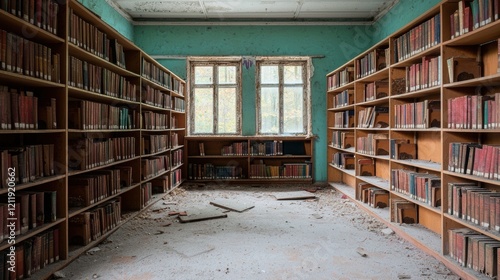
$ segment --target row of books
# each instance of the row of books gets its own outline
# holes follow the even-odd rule
[[[500,194],[494,190],[490,190],[480,186],[475,182],[466,183],[450,182],[448,185],[448,214],[467,221],[484,228],[496,231],[500,231]]]
[[[68,166],[71,170],[85,170],[109,164],[118,161],[129,159],[135,157],[135,143],[136,139],[132,137],[100,138],[88,138],[69,139]]]
[[[391,169],[392,185],[392,189],[405,195],[411,198],[427,204],[433,207],[440,207],[441,203],[441,177],[433,174],[411,171],[413,170],[397,169]]]
[[[143,155],[145,155],[157,153],[162,152],[168,150],[169,146],[169,136],[167,135],[146,135],[142,137],[142,143],[141,141],[142,146],[141,150],[143,151]]]
[[[68,127],[71,129],[96,130],[117,129],[135,129],[137,121],[137,113],[127,107],[116,107],[111,105],[84,100],[72,100],[68,102]]]
[[[358,128],[385,128],[389,126],[389,107],[383,106],[375,106],[369,107],[358,111]]]
[[[182,169],[175,169],[170,173],[171,183],[171,188],[177,187],[183,181],[182,176]]]
[[[119,196],[111,201],[94,209],[80,213],[70,218],[68,222],[68,240],[70,245],[82,245],[84,246],[97,239],[118,225],[121,220],[121,197]]]
[[[142,86],[142,99],[141,99],[143,103],[166,109],[170,109],[171,108],[171,104],[172,102],[170,94],[150,86],[146,84]]]
[[[468,95],[447,99],[448,107],[447,115],[448,119],[448,128],[467,129],[493,129],[500,128],[500,92],[490,96],[474,95]]]
[[[195,163],[188,163],[188,178],[195,180],[228,179],[238,179],[242,178],[242,168],[239,166],[215,166],[214,164],[210,163],[199,164]]]
[[[448,170],[454,172],[472,175],[489,179],[496,180],[500,180],[500,147],[493,145],[488,145],[476,143],[465,143],[451,142],[449,145],[449,155]]]
[[[343,149],[347,149],[353,147],[354,147],[354,133],[352,132],[337,131],[333,131],[332,134],[332,143],[331,143],[333,147]]]
[[[180,80],[174,77],[172,79],[172,90],[181,95],[184,95],[185,91],[185,84]]]
[[[500,242],[494,239],[474,231],[467,228],[456,228],[454,229],[449,229],[448,232],[449,240],[448,245],[450,257],[463,266],[486,275],[494,279],[497,277],[500,270]]]
[[[153,196],[153,186],[152,182],[148,182],[141,185],[141,195],[140,200],[141,208],[142,208],[149,204],[149,202]]]
[[[185,112],[185,103],[184,99],[178,97],[174,97],[173,100],[173,109],[176,111],[181,112]]]
[[[355,60],[355,77],[359,79],[360,78],[367,76],[385,68],[390,64],[389,60],[390,56],[389,52],[389,48],[384,49],[375,49],[369,52],[365,55],[359,59]]]
[[[252,142],[250,146],[250,154],[253,155],[266,156],[270,156],[283,155],[283,141],[266,141],[264,142]]]
[[[386,80],[375,81],[370,83],[366,83],[364,87],[363,98],[364,102],[373,100],[385,97],[389,95],[389,87],[388,80],[384,79]]]
[[[417,146],[415,143],[411,143],[410,144],[409,139],[390,139],[389,142],[390,155],[391,159],[402,160],[406,160],[417,159]]]
[[[332,164],[337,167],[343,169],[351,170],[355,169],[355,155],[352,153],[341,152],[337,152],[332,155]]]
[[[402,199],[395,198],[391,198],[390,201],[391,205],[391,209],[392,221],[401,224],[413,224],[418,223],[418,207],[415,203]]]
[[[109,96],[123,99],[133,101],[137,100],[136,96],[137,86],[122,76],[112,71],[97,65],[84,61],[70,55],[68,71],[69,69],[68,80],[70,86]]]
[[[291,178],[304,179],[311,178],[312,174],[311,175],[312,169],[310,163],[285,163],[279,166],[273,165],[268,165],[262,162],[254,163],[250,165],[249,175],[251,179],[270,178],[277,178],[284,179]]]
[[[45,231],[35,236],[16,245],[14,250],[10,251],[10,248],[0,252],[0,279],[10,280],[30,278],[35,273],[46,266],[60,260],[60,232],[58,228],[49,230]],[[15,267],[10,265],[12,254],[14,255],[15,261]]]
[[[153,193],[164,193],[171,189],[170,181],[169,177],[171,177],[168,175],[164,175],[166,176],[161,176],[149,181],[152,185],[152,189]]]
[[[147,78],[149,80],[167,88],[168,89],[172,89],[172,80],[176,80],[177,79],[173,78],[169,72],[164,71],[154,64],[143,58],[142,61],[142,70],[141,72],[143,77]]]
[[[348,111],[339,112],[335,112],[334,117],[334,122],[335,120],[334,127],[337,128],[347,128],[354,127],[354,110],[346,110]]]
[[[183,158],[184,160],[183,152],[185,152],[181,149],[178,149],[172,152],[172,167],[176,167],[182,165],[183,163]]]
[[[150,157],[145,159],[141,159],[141,169],[142,179],[144,180],[149,179],[156,176],[169,170],[171,165],[170,158],[168,155],[164,155],[160,156]]]
[[[0,164],[1,170],[0,175],[2,188],[7,188],[9,183],[14,179],[13,183],[18,184],[32,182],[40,178],[55,175],[54,150],[54,144],[48,144],[44,145],[40,144],[39,145],[19,146],[18,147],[6,148],[0,150]]]
[[[452,39],[468,33],[490,23],[499,19],[500,9],[500,2],[497,0],[460,0],[456,11],[450,14],[450,32]]]
[[[132,167],[128,166],[120,166],[109,169],[104,169],[83,175],[71,176],[68,185],[68,207],[86,207],[103,200],[108,197],[118,193],[121,188],[129,186],[132,184]]]
[[[440,27],[441,23],[441,16],[439,12],[433,17],[414,27],[394,40],[394,59],[395,63],[402,61],[425,50],[438,45],[441,41]]]
[[[169,128],[168,122],[169,120],[169,116],[165,114],[161,113],[157,113],[152,111],[144,111],[142,114],[143,125],[142,127],[143,129],[154,130],[164,130]]]
[[[174,129],[178,128],[177,125],[177,117],[174,115],[172,115],[171,120],[171,128]]]
[[[441,64],[441,56],[423,56],[421,62],[411,65],[406,67],[406,92],[411,92],[420,90],[441,85],[441,75],[442,71]]]
[[[8,130],[13,129],[57,129],[57,122],[56,99],[54,98],[39,96],[35,96],[33,91],[18,90],[14,88],[9,89],[7,86],[0,86],[0,129],[4,129]]]
[[[241,156],[248,155],[248,142],[244,141],[242,142],[236,142],[229,145],[223,146],[221,149],[221,155],[226,156]],[[251,148],[251,151],[256,151],[254,150],[261,151],[259,150],[265,151],[266,147],[265,148],[266,143],[254,143]],[[270,152],[270,150],[273,145],[269,144],[268,145],[268,149]],[[279,148],[276,145],[275,148]]]
[[[171,147],[173,148],[181,146],[179,144],[179,134],[175,132],[171,134]]]
[[[373,185],[366,183],[359,183],[357,186],[356,195],[356,199],[362,202],[367,204],[371,207],[376,208],[385,208],[389,206],[389,192],[385,190],[375,187]]]
[[[334,89],[345,85],[349,83],[354,81],[354,67],[352,66],[348,66],[340,71],[335,73],[332,75],[327,77],[327,88],[330,89]]]
[[[416,129],[429,128],[439,128],[441,123],[441,102],[438,100],[425,100],[420,102],[399,104],[394,105],[395,119],[394,124],[395,128],[406,128],[411,129],[418,128]]]
[[[10,13],[13,15],[18,17],[31,24],[57,35],[58,23],[58,14],[60,9],[58,1],[54,0],[27,0],[9,1],[5,0],[0,2],[0,9]]]
[[[19,74],[55,82],[60,82],[60,54],[53,52],[50,47],[34,42],[12,33],[10,33],[0,28],[0,69]]]
[[[126,68],[126,62],[124,48],[115,38],[108,38],[107,34],[101,31],[93,24],[86,21],[76,14],[73,9],[69,9],[69,15],[68,40],[77,46],[93,54],[119,66],[119,67]]]
[[[369,133],[367,136],[357,138],[357,145],[356,147],[358,152],[364,154],[368,155],[381,156],[389,156],[389,135],[384,133],[376,134]]]
[[[341,92],[333,97],[333,108],[338,108],[348,106],[353,104],[354,100],[354,90],[352,89],[348,89]]]
[[[14,203],[0,203],[0,226],[2,226],[0,232],[0,243],[11,236],[11,230],[8,225],[10,224],[12,218],[16,219],[15,228],[14,230],[16,235],[26,234],[30,230],[34,229],[48,223],[56,222],[57,216],[57,191],[41,191],[37,192],[20,192],[16,193],[16,199]],[[4,195],[4,201],[7,201]],[[12,206],[15,206],[13,210]]]

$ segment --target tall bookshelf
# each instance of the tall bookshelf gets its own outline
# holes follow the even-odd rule
[[[185,138],[187,154],[187,180],[195,182],[211,182],[215,181],[244,183],[295,182],[312,182],[313,140],[308,138],[298,136],[290,137],[235,136],[213,137],[189,136]]]
[[[497,174],[499,137],[497,110],[500,66],[499,21],[493,6],[483,5],[486,1],[443,1],[401,29],[327,75],[328,177],[329,184],[352,199],[359,207],[382,221],[400,235],[439,260],[464,279],[487,279],[497,275],[497,257],[487,257],[484,264],[478,260],[483,249],[490,254],[497,254],[500,238],[496,218],[497,200],[500,184]],[[385,48],[385,67],[378,67],[377,59],[365,59]],[[376,113],[367,121],[373,121],[374,127],[367,124],[364,111],[371,106]],[[386,124],[383,110],[376,111],[376,106],[389,108]],[[373,82],[381,86],[366,87]]]
[[[179,186],[185,180],[184,153],[185,119],[184,104],[185,82],[153,59],[90,11],[75,0],[62,1],[42,0],[39,6],[22,6],[28,1],[22,1],[15,7],[11,7],[12,1],[0,7],[1,42],[0,61],[0,136],[1,166],[2,228],[6,228],[8,208],[6,203],[14,185],[17,211],[14,215],[20,227],[16,231],[16,273],[2,275],[1,279],[21,276],[46,279],[87,250],[105,239],[121,225],[137,215],[168,192]],[[0,243],[1,259],[3,264],[11,245],[5,232]],[[8,172],[14,165],[17,172]],[[2,274],[8,268],[3,266]]]

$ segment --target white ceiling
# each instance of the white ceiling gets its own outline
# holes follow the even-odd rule
[[[341,20],[372,21],[382,14],[399,0],[232,0],[160,0],[156,1],[142,0],[109,0],[135,20],[240,20],[261,19],[292,20]]]

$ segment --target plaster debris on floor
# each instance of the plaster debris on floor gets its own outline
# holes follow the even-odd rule
[[[378,279],[383,280],[400,279],[459,280],[444,265],[392,232],[388,232],[387,226],[358,208],[356,204],[330,188],[319,189],[313,194],[318,198],[311,200],[276,200],[275,193],[303,190],[304,186],[284,185],[275,186],[265,185],[258,187],[214,184],[186,186],[175,190],[153,205],[146,211],[122,226],[104,242],[98,245],[99,250],[92,250],[93,254],[84,254],[58,273],[68,279],[118,279],[122,280],[177,279],[339,279]],[[208,209],[222,213],[222,209],[218,209],[209,202],[220,200],[240,201],[254,206],[251,210],[242,212],[227,212],[227,218],[206,220],[190,223],[180,223],[179,218],[202,213]],[[187,216],[170,216],[168,212],[178,212],[187,211]]]

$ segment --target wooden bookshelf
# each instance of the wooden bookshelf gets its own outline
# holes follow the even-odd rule
[[[188,166],[188,180],[199,182],[218,181],[243,183],[268,182],[312,182],[313,140],[300,136],[288,137],[271,137],[245,136],[223,137],[207,137],[187,136],[185,140],[185,145],[188,152],[187,158]]]
[[[470,15],[471,22],[477,16],[471,12],[477,1],[451,1],[443,1],[382,41],[327,75],[327,86],[328,180],[331,186],[347,196],[363,209],[386,224],[398,234],[441,261],[463,279],[490,279],[492,271],[478,272],[479,268],[463,266],[457,261],[456,250],[468,250],[458,246],[470,238],[488,238],[488,242],[500,242],[499,229],[489,224],[491,218],[482,207],[496,207],[496,196],[500,188],[500,181],[497,177],[499,136],[497,111],[500,66],[498,19],[492,11],[492,18],[488,23],[486,12],[484,23],[455,34],[455,28],[465,28],[465,16]],[[356,75],[345,83],[332,83],[349,67],[355,73],[360,73],[360,60],[382,47],[388,47],[390,56],[386,68],[373,70],[366,75]],[[366,127],[360,119],[360,112],[374,106],[389,106],[388,129]],[[374,208],[362,201],[363,195],[373,192],[373,187],[389,191],[389,207],[382,209]],[[367,83],[389,80],[388,96],[366,101]],[[377,155],[376,143],[386,140],[375,140],[366,153],[367,139],[380,138],[379,134],[388,134],[389,144],[389,157]],[[477,197],[478,202],[463,200],[477,212],[463,208],[470,217],[456,217],[464,214],[447,208],[452,207],[462,193],[465,197]],[[352,154],[357,161],[373,162],[373,167],[355,164],[353,169],[342,168],[337,162],[339,155]],[[353,119],[347,123],[340,120],[348,110],[354,110]],[[348,90],[353,90],[352,103],[345,103],[345,96]],[[348,133],[354,134],[354,141],[345,146],[349,139],[343,137]],[[478,145],[460,145],[455,143],[478,143]],[[464,235],[457,230],[472,231]],[[456,25],[456,16],[462,23]],[[484,162],[480,171],[478,162]],[[342,106],[337,106],[340,99]]]
[[[7,202],[9,176],[14,178],[18,206],[21,210],[18,222],[30,220],[16,235],[16,246],[30,254],[36,240],[47,240],[48,261],[37,270],[25,263],[23,278],[46,279],[90,248],[103,240],[123,224],[184,182],[187,169],[184,164],[185,111],[184,100],[186,84],[182,79],[157,62],[76,0],[59,1],[42,0],[39,15],[20,12],[0,9],[1,37],[0,48],[5,48],[0,57],[0,154],[1,179],[0,194],[3,203]],[[91,242],[84,245],[75,242],[74,237],[82,238],[81,218],[91,211],[92,222],[102,221],[98,229],[94,230]],[[140,162],[158,158],[164,159],[163,169],[143,170]],[[45,211],[33,208],[39,196],[39,207],[47,206],[45,220],[34,221],[26,214]],[[146,127],[141,116],[151,113],[164,124]],[[10,247],[5,236],[0,241],[2,263]],[[163,73],[161,82],[146,73],[145,64],[154,68],[154,73]],[[16,165],[16,176],[10,176],[5,170]],[[17,260],[18,266],[28,259]],[[150,171],[152,176],[144,176],[145,171]]]

